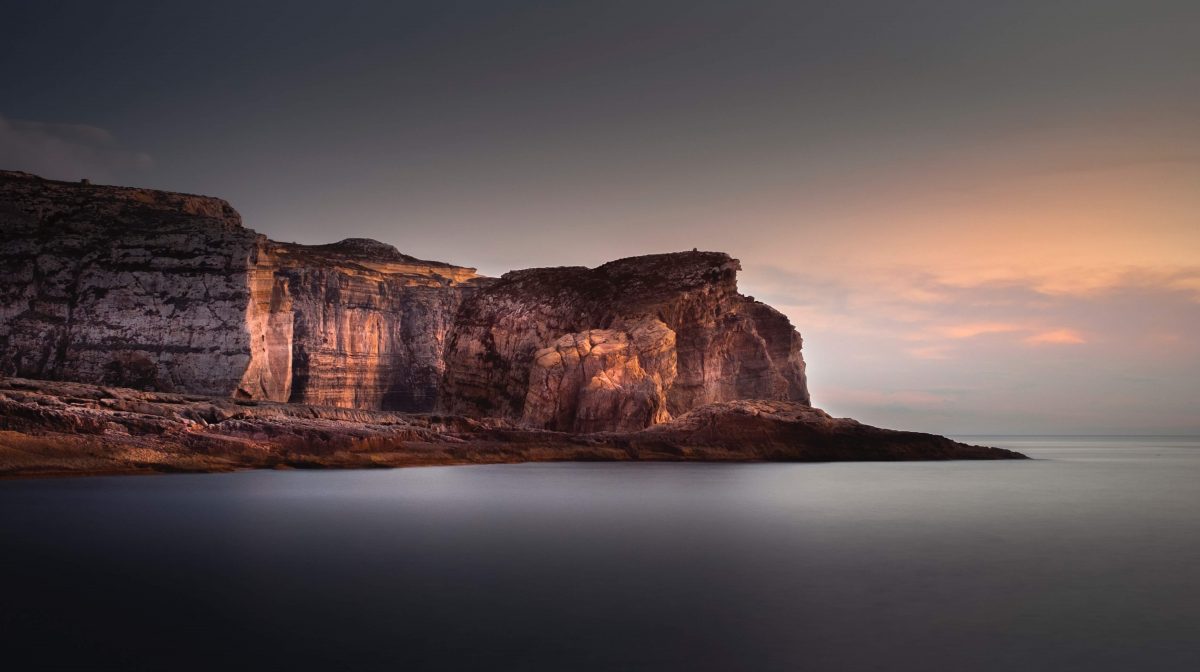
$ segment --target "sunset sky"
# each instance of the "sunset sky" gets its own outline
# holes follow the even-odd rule
[[[1200,3],[1191,1],[983,2],[689,2],[294,2],[285,11],[248,3],[5,3],[0,38],[0,168],[219,196],[233,203],[249,226],[276,239],[318,244],[352,236],[377,238],[416,256],[474,266],[489,275],[532,265],[595,265],[617,257],[696,248],[727,251],[742,260],[741,290],[786,312],[804,336],[814,405],[873,424],[948,433],[1186,433],[1200,430]]]

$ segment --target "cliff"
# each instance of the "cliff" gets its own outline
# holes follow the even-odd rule
[[[0,373],[46,379],[73,380],[156,390],[377,409],[424,410],[434,408],[441,379],[443,343],[457,309],[476,275],[473,269],[415,259],[379,242],[352,239],[321,247],[278,243],[243,227],[236,211],[219,199],[149,190],[48,181],[24,173],[0,172]]]
[[[46,378],[100,382],[149,389],[177,389],[209,394],[234,394],[250,362],[254,335],[246,326],[246,308],[250,294],[247,273],[259,243],[259,236],[241,226],[239,215],[220,199],[139,189],[50,182],[22,173],[0,173],[0,373]]]
[[[531,427],[573,432],[632,431],[663,422],[705,404],[743,399],[772,399],[809,404],[799,335],[781,313],[737,293],[738,261],[722,253],[696,252],[628,258],[594,268],[548,268],[511,272],[497,280],[478,277],[473,269],[412,258],[385,244],[359,238],[317,247],[272,241],[242,226],[238,215],[224,200],[158,191],[51,181],[21,173],[0,171],[0,374],[123,386],[150,391],[179,392],[360,409],[445,412],[474,417],[499,417]]]
[[[220,199],[150,190],[49,181],[27,174],[0,171],[0,475],[225,469],[292,466],[388,466],[541,460],[855,460],[1020,458],[1016,453],[959,444],[943,437],[873,428],[811,408],[800,336],[782,313],[737,292],[738,261],[723,253],[698,251],[622,259],[599,266],[530,269],[485,279],[469,268],[414,258],[380,242],[354,238],[318,246],[273,241],[242,226],[238,213]]]
[[[709,403],[753,398],[809,402],[800,337],[784,315],[737,292],[736,277],[740,262],[720,252],[693,252],[622,259],[594,268],[550,268],[511,272],[464,302],[447,346],[444,410],[476,416],[489,415],[518,419],[532,426],[575,432],[640,429]]]
[[[310,246],[277,243],[261,237],[249,273],[250,298],[246,311],[246,324],[251,334],[251,360],[234,394],[241,397],[354,408],[420,411],[434,408],[444,368],[442,356],[445,340],[461,301],[476,288],[474,269],[414,259],[378,242],[351,238],[332,245]]]

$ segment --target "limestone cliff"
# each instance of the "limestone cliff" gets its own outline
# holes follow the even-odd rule
[[[722,253],[696,252],[628,258],[594,268],[548,268],[511,272],[497,280],[478,277],[473,269],[415,259],[379,242],[355,238],[320,247],[276,242],[243,227],[235,210],[219,199],[147,190],[50,181],[22,173],[0,172],[0,374],[327,406],[412,411],[442,410],[472,417],[500,417],[531,427],[573,432],[633,431],[664,422],[705,404],[745,399],[787,400],[808,405],[800,337],[782,314],[737,292],[738,261]]]
[[[251,299],[247,309],[247,323],[251,331],[252,358],[238,388],[238,396],[332,406],[415,411],[430,410],[435,406],[443,370],[442,355],[445,338],[463,296],[473,290],[474,270],[404,256],[389,245],[353,238],[332,245],[308,246],[261,240],[250,271]]]
[[[87,381],[159,390],[179,389],[208,394],[233,394],[250,360],[251,336],[243,321],[249,294],[245,273],[258,243],[257,235],[241,226],[238,214],[220,199],[147,190],[54,182],[19,173],[0,173],[0,372],[31,377]]]
[[[442,343],[474,270],[412,258],[378,242],[352,239],[331,245],[307,246],[274,242],[242,226],[237,212],[220,199],[147,190],[49,181],[22,173],[0,172],[0,374],[122,385],[148,390],[174,391],[365,408],[428,410],[434,406],[442,372]]]
[[[735,279],[740,262],[720,252],[692,252],[621,259],[595,268],[548,268],[513,272],[467,299],[460,310],[446,353],[447,370],[442,400],[445,410],[474,416],[489,415],[520,419],[532,425],[565,431],[641,428],[706,404],[741,399],[774,399],[809,403],[800,337],[783,314],[738,293]]]

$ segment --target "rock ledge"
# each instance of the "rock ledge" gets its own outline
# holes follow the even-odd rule
[[[189,471],[208,472],[255,468],[347,468],[558,461],[820,461],[994,459],[1021,459],[1025,456],[1007,450],[966,445],[935,435],[878,429],[792,402],[724,402],[701,407],[675,420],[640,431],[575,434],[526,428],[501,419],[473,419],[451,415],[402,413],[151,392],[73,383],[0,378],[0,476],[16,477]]]

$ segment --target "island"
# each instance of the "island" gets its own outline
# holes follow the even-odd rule
[[[145,189],[56,181],[0,170],[0,475],[224,470],[260,467],[353,467],[567,460],[793,461],[1023,458],[1011,451],[961,444],[939,436],[881,429],[830,416],[811,405],[800,336],[784,314],[737,291],[738,260],[719,252],[693,251],[626,258],[598,266],[526,269],[489,279],[472,268],[414,258],[385,243],[356,238],[322,246],[276,242],[243,226],[238,212],[221,199]]]

